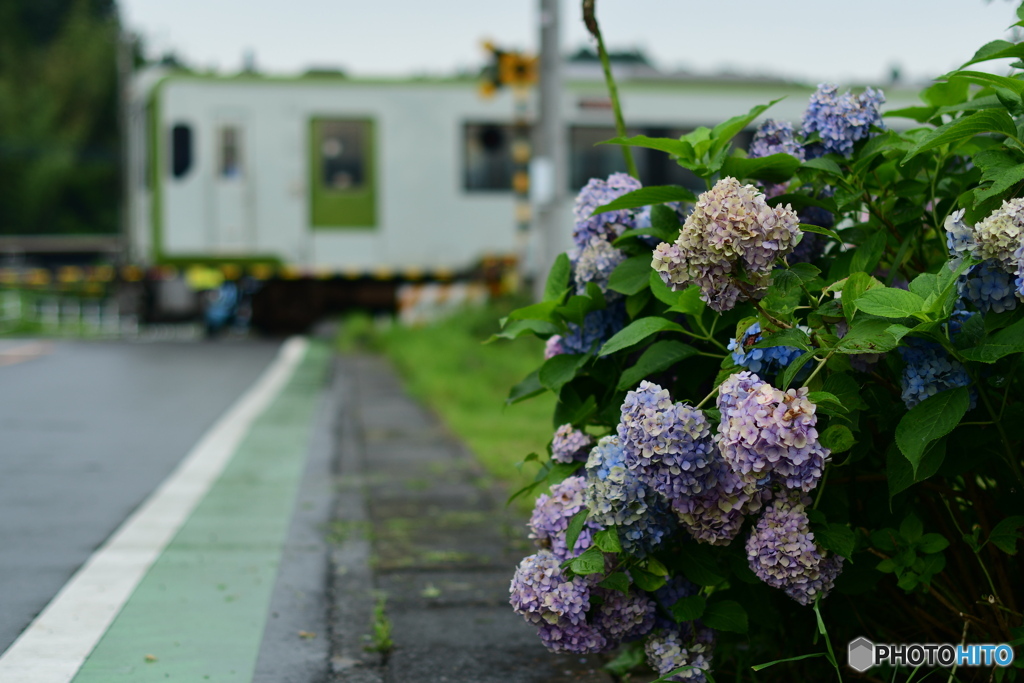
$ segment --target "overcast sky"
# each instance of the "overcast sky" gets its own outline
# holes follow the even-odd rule
[[[968,59],[977,47],[990,40],[1007,37],[1006,29],[1014,20],[1016,3],[1005,0],[773,0],[598,0],[598,15],[607,44],[611,49],[640,47],[662,68],[713,72],[722,69],[775,74],[812,82],[823,80],[840,82],[886,80],[893,65],[899,65],[905,77],[917,80],[945,73]],[[311,66],[342,68],[352,75],[450,74],[459,69],[477,69],[485,59],[479,41],[488,37],[501,47],[532,49],[537,45],[538,0],[160,0],[119,0],[127,25],[141,35],[151,57],[173,50],[188,65],[228,72],[239,70],[245,50],[253,50],[258,68],[271,73],[298,73]],[[562,0],[563,45],[567,51],[588,43],[578,0]]]

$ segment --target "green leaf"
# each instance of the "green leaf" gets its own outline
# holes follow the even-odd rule
[[[604,556],[600,549],[592,546],[579,556],[573,559],[569,563],[569,567],[577,574],[582,576],[604,572],[605,566]]]
[[[630,575],[635,585],[643,591],[652,592],[657,590],[666,584],[666,580],[665,576],[659,576],[635,567],[630,570]]]
[[[768,348],[784,346],[793,347],[806,351],[811,350],[810,341],[806,332],[797,328],[790,328],[771,333],[770,336],[765,337],[751,348]]]
[[[855,534],[846,524],[831,523],[814,529],[814,539],[824,548],[851,561],[855,545]]]
[[[829,449],[832,453],[841,453],[846,451],[853,447],[856,442],[850,429],[844,425],[832,424],[820,435],[819,439],[822,446]]]
[[[559,306],[560,298],[548,300],[514,310],[507,317],[507,321],[524,320],[532,319],[550,322],[554,320],[553,312]]]
[[[632,191],[621,196],[609,203],[596,208],[591,215],[595,215],[609,211],[638,208],[646,206],[671,202],[681,202],[694,203],[698,199],[691,191],[683,187],[674,185],[666,185],[662,186],[651,186]],[[623,144],[614,141],[622,138],[617,138],[602,144]],[[678,145],[678,141],[670,141]]]
[[[732,176],[738,179],[754,179],[770,183],[782,183],[791,179],[796,171],[800,166],[800,161],[791,155],[783,153],[777,153],[765,157],[751,158],[738,157],[734,156],[726,159],[721,170],[722,176]]]
[[[890,321],[879,319],[859,319],[850,325],[849,333],[839,341],[836,349],[839,352],[844,354],[885,353],[897,347],[899,341],[887,330],[891,325]]]
[[[506,405],[511,405],[540,394],[546,390],[539,380],[539,371],[534,371],[512,388],[506,401]]]
[[[783,98],[778,98],[766,104],[753,107],[747,114],[735,116],[715,126],[710,133],[713,140],[712,154],[725,148],[729,142],[765,111]]]
[[[682,598],[669,608],[675,620],[679,623],[693,621],[701,618],[705,611],[706,605],[706,598],[702,595],[699,594]]]
[[[850,269],[851,273],[858,272],[869,273],[873,272],[876,268],[885,248],[887,238],[884,232],[878,231],[856,249],[852,257]]]
[[[940,552],[949,546],[949,540],[942,535],[937,533],[929,533],[922,536],[916,541],[916,546],[919,551],[923,553],[935,553]]]
[[[622,549],[617,530],[613,527],[597,532],[594,536],[594,544],[598,546],[602,551],[612,553],[622,552]]]
[[[970,82],[985,86],[996,88],[1004,88],[1018,94],[1024,93],[1024,81],[1016,79],[983,72],[969,71],[956,71],[947,76],[963,79]]]
[[[811,658],[824,657],[828,655],[824,652],[818,652],[773,661],[752,666],[752,670],[756,671],[760,671],[777,664],[793,662]]]
[[[789,271],[797,275],[802,282],[806,284],[817,278],[821,273],[820,269],[808,263],[797,263],[789,267]]]
[[[597,144],[610,144],[646,148],[668,153],[674,156],[683,157],[688,157],[692,154],[693,146],[680,140],[668,138],[653,138],[642,135],[630,137],[618,137],[603,141]]]
[[[946,435],[955,428],[969,408],[970,402],[969,390],[966,386],[942,391],[916,405],[900,421],[896,430],[896,441],[900,449],[911,464],[916,475],[927,444]]]
[[[570,260],[567,254],[564,251],[557,256],[548,274],[545,286],[543,298],[544,301],[560,300],[568,288],[572,272]]]
[[[987,363],[992,363],[1009,354],[1024,352],[1024,318],[1011,325],[999,331],[979,346],[961,351],[961,354],[965,359]]]
[[[699,287],[694,285],[682,291],[675,293],[675,302],[669,306],[668,312],[677,312],[697,316],[701,314],[707,305],[700,298],[700,291]]]
[[[886,474],[890,501],[894,497],[914,484],[927,479],[935,474],[944,461],[946,452],[946,440],[939,440],[927,448],[916,473],[910,463],[894,444],[887,452],[886,465]]]
[[[955,120],[936,129],[910,150],[900,163],[905,164],[911,159],[923,152],[947,144],[956,143],[981,134],[994,132],[1016,137],[1017,130],[1012,118],[1002,109],[986,109]],[[1024,88],[1024,83],[1017,81],[1018,85]]]
[[[748,618],[745,610],[737,601],[725,600],[707,605],[702,620],[705,625],[714,629],[739,633],[746,633],[748,629]]]
[[[1006,169],[1000,171],[991,176],[983,176],[982,181],[986,181],[990,180],[991,184],[984,188],[979,188],[975,190],[975,198],[977,202],[982,202],[992,197],[1002,194],[1024,180],[1024,163],[1016,166]]]
[[[847,374],[843,373],[832,373],[826,379],[822,388],[824,392],[829,392],[837,397],[844,407],[850,410],[866,409],[867,405],[860,396],[861,385],[854,379]]]
[[[940,107],[958,104],[964,101],[968,94],[968,89],[969,83],[962,79],[952,78],[945,82],[938,82],[922,91],[920,95],[923,101],[936,107]]]
[[[610,275],[608,287],[614,291],[629,295],[635,294],[649,285],[652,257],[648,254],[643,254],[623,260]]]
[[[841,301],[844,315],[848,321],[853,321],[855,315],[857,299],[864,293],[870,289],[884,287],[882,283],[873,277],[864,272],[853,272],[847,279],[842,288]]]
[[[661,317],[651,316],[633,321],[605,343],[599,352],[601,357],[632,346],[662,331],[675,331],[680,332],[684,329],[678,324]]]
[[[838,242],[843,243],[843,240],[838,233],[831,229],[809,224],[800,223],[798,227],[803,231],[824,235],[836,240]]]
[[[558,394],[561,387],[573,379],[578,371],[586,362],[589,356],[581,354],[559,354],[545,361],[538,372],[538,379],[544,387]]]
[[[994,544],[1004,552],[1010,555],[1015,555],[1017,552],[1016,544],[1019,539],[1024,538],[1020,530],[1024,525],[1024,516],[1011,516],[1002,520],[993,528],[988,540]]]
[[[684,575],[695,584],[702,586],[714,586],[725,580],[717,566],[711,553],[706,547],[697,545],[689,545],[678,555],[679,565]]]
[[[571,518],[566,529],[566,546],[570,551],[574,548],[585,525],[589,510],[585,507]]]
[[[673,340],[660,340],[648,347],[634,365],[623,372],[616,387],[620,391],[634,388],[644,379],[673,365],[697,353],[696,349],[684,343]]]
[[[528,319],[508,322],[504,325],[502,331],[494,334],[483,343],[488,344],[501,339],[515,339],[527,333],[533,333],[540,336],[550,336],[559,332],[559,327],[553,323],[534,319]]]
[[[902,521],[899,531],[901,536],[907,543],[912,544],[916,543],[922,537],[923,531],[923,523],[917,516],[911,513]]]
[[[563,305],[557,307],[552,313],[583,327],[585,317],[588,313],[606,308],[606,301],[603,293],[595,282],[587,282],[586,294],[574,295]]]
[[[805,161],[800,168],[805,168],[819,170],[839,177],[843,177],[844,173],[841,167],[832,159],[825,157],[821,157]]]
[[[626,304],[626,312],[630,319],[634,319],[646,306],[652,296],[650,289],[644,289],[636,294],[627,297]]]
[[[803,367],[814,357],[814,351],[808,351],[789,364],[780,376],[779,380],[779,387],[784,391],[788,388],[790,384]]]
[[[1024,44],[1016,44],[1003,40],[994,40],[979,48],[972,59],[964,63],[961,68],[977,63],[991,60],[1007,58],[1024,58]]]
[[[883,287],[870,289],[857,298],[855,302],[856,308],[869,314],[894,319],[901,319],[914,316],[922,311],[924,307],[924,299],[910,291],[894,288]]]
[[[624,594],[628,592],[629,588],[629,578],[624,572],[614,572],[605,577],[598,585],[603,588],[616,591]]]

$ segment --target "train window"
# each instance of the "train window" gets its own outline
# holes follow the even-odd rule
[[[228,179],[242,178],[243,172],[241,142],[241,131],[237,126],[229,125],[219,128],[219,174],[221,178]]]
[[[515,139],[515,130],[513,126],[489,123],[468,123],[464,125],[463,138],[464,177],[463,182],[464,188],[469,191],[511,191],[514,170],[513,147]]]
[[[324,118],[311,121],[310,158],[311,223],[315,227],[374,227],[376,223],[375,161],[374,152],[374,124],[372,120]]]
[[[321,126],[319,150],[322,168],[322,182],[326,191],[344,191],[362,188],[365,184],[366,168],[366,159],[368,123],[359,121],[324,121]]]
[[[193,139],[191,126],[181,123],[173,125],[171,133],[171,158],[172,174],[174,178],[180,178],[186,175],[192,166],[193,162]]]

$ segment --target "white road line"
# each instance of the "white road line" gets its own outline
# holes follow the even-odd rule
[[[20,636],[0,658],[0,680],[4,683],[69,683],[146,573],[191,514],[220,474],[256,418],[261,414],[290,378],[308,346],[305,338],[292,338],[283,345],[277,357],[256,382],[202,437],[175,470],[86,562]]]

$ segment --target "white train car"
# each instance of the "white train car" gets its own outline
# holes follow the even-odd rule
[[[133,84],[129,107],[129,173],[130,255],[136,264],[184,266],[197,263],[271,264],[292,272],[353,281],[393,282],[434,274],[444,276],[471,271],[487,257],[519,254],[514,194],[512,190],[512,140],[517,111],[510,91],[483,99],[475,79],[363,80],[325,76],[281,78],[244,75],[231,77],[175,73],[155,69],[141,72]],[[787,97],[767,114],[797,122],[812,88],[773,79],[673,78],[650,75],[622,79],[620,88],[630,132],[677,136],[700,125],[710,125],[778,97]],[[623,166],[618,147],[593,145],[615,134],[605,86],[598,76],[575,79],[571,70],[562,105],[569,147],[569,186],[563,203],[565,247],[570,240],[572,195],[589,177],[603,177]],[[662,154],[641,150],[637,161],[644,184],[692,183],[692,178]],[[890,100],[905,100],[907,94],[888,92]],[[376,298],[395,297],[393,287]],[[527,118],[532,118],[535,102],[527,106]]]

